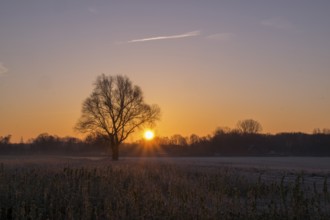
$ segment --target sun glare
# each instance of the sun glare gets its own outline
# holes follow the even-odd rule
[[[154,132],[150,130],[146,130],[144,133],[144,138],[147,140],[152,140],[154,137]]]

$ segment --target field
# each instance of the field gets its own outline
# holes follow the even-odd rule
[[[229,158],[123,158],[117,162],[99,157],[24,157],[1,157],[0,158],[0,219],[330,219],[330,183],[328,179],[330,175],[330,158]]]

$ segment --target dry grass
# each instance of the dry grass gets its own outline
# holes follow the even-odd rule
[[[266,170],[248,169],[228,167],[206,167],[188,164],[180,165],[173,163],[124,160],[116,163],[107,160],[95,161],[84,159],[75,160],[69,159],[51,159],[38,161],[30,159],[15,160],[11,158],[3,159],[0,168],[0,219],[330,219],[330,196],[327,175],[319,175],[283,172],[280,176],[278,171],[275,178],[270,178]]]

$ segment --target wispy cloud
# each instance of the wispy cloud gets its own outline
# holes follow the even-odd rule
[[[236,35],[232,33],[215,33],[217,34],[213,34],[206,37],[207,39],[219,41],[227,41],[233,39]]]
[[[201,32],[199,31],[195,31],[191,32],[188,32],[183,34],[173,35],[163,36],[147,37],[149,38],[134,39],[127,42],[128,43],[132,43],[145,42],[150,41],[163,40],[174,39],[185,38],[197,36],[201,34]]]
[[[5,75],[8,71],[8,69],[3,65],[4,64],[0,62],[0,76],[1,76]]]
[[[289,29],[293,28],[293,24],[287,20],[281,17],[275,17],[273,18],[272,18],[261,21],[261,25],[274,28],[281,29]]]

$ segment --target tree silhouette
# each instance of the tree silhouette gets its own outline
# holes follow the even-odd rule
[[[237,127],[240,132],[241,132],[245,134],[254,134],[258,133],[262,131],[262,127],[260,123],[259,122],[252,119],[245,119],[247,120],[239,121],[238,120]]]
[[[10,144],[11,135],[6,135],[8,136],[0,136],[0,144],[6,145]]]
[[[142,91],[138,86],[132,84],[128,77],[119,75],[115,76],[107,76],[103,74],[97,77],[92,94],[84,101],[82,108],[82,113],[81,117],[77,123],[75,129],[81,132],[87,132],[96,134],[105,138],[112,150],[112,160],[118,160],[119,154],[119,146],[126,138],[136,130],[147,124],[150,125],[154,124],[160,118],[160,108],[156,105],[149,105],[144,102]]]

